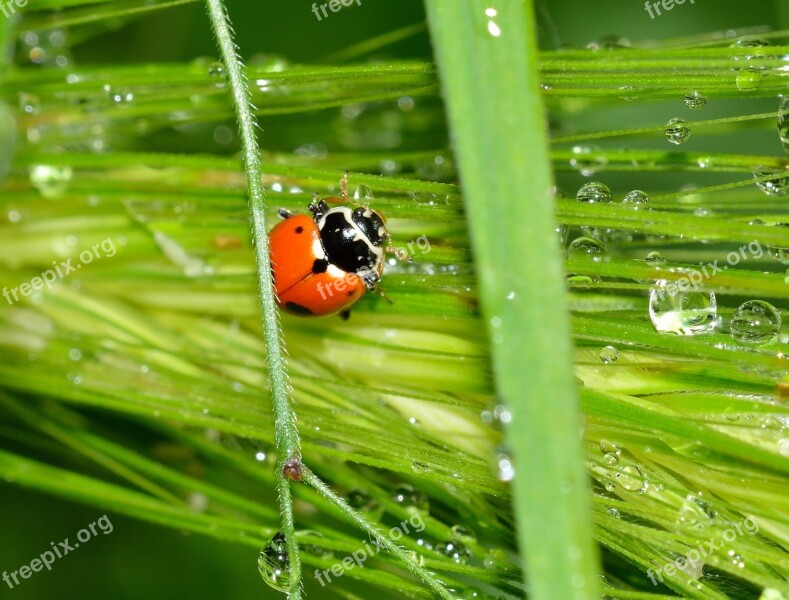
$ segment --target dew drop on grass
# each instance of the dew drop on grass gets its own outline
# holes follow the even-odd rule
[[[773,245],[768,244],[767,247],[768,252],[775,260],[784,265],[789,265],[789,247]],[[780,227],[789,228],[789,223],[778,223],[773,226]]]
[[[697,91],[693,91],[686,94],[684,98],[684,102],[688,108],[693,109],[699,109],[705,106],[707,102],[707,98],[701,94]]]
[[[649,199],[648,195],[644,192],[640,190],[632,190],[626,194],[622,201],[625,204],[632,205],[633,210],[638,210],[643,207],[639,205],[649,204]]]
[[[646,263],[652,266],[657,266],[662,265],[666,263],[665,259],[661,253],[657,251],[652,251],[647,254],[645,258]]]
[[[346,502],[353,508],[365,512],[370,512],[374,510],[378,507],[378,502],[368,494],[360,490],[351,490],[346,497]]]
[[[609,345],[601,349],[599,354],[601,362],[604,364],[611,364],[615,363],[618,359],[620,355],[619,351],[613,346]]]
[[[599,443],[600,450],[603,454],[612,453],[619,455],[621,454],[621,448],[614,443],[610,441],[605,439],[601,439]]]
[[[627,465],[620,470],[616,475],[617,482],[624,490],[631,491],[642,492],[646,490],[647,484],[641,469],[635,465]]]
[[[749,344],[758,344],[770,341],[781,329],[781,316],[774,306],[767,302],[759,300],[750,300],[740,305],[734,313],[730,326],[731,335],[739,342]]]
[[[505,569],[509,564],[506,553],[502,550],[498,548],[495,548],[488,550],[483,560],[484,567],[490,569]]]
[[[612,202],[612,195],[609,188],[603,183],[592,181],[581,186],[576,195],[576,201],[590,203],[608,203]]]
[[[779,134],[779,138],[785,150],[789,153],[789,95],[785,95],[782,99],[779,108],[779,114],[777,124]]]
[[[782,438],[777,441],[777,446],[779,453],[783,456],[789,457],[789,438]]]
[[[218,61],[213,61],[208,67],[208,74],[214,81],[214,85],[217,87],[225,87],[227,80],[227,73],[224,64]]]
[[[392,499],[398,504],[408,509],[416,511],[426,511],[429,507],[428,499],[426,495],[412,486],[407,484],[403,484],[395,489],[392,494]]]
[[[412,472],[416,474],[424,474],[430,472],[430,467],[424,463],[419,462],[414,460],[411,465]]]
[[[717,515],[716,511],[697,495],[693,494],[688,494],[684,500],[677,514],[676,521],[677,529],[678,533],[689,530],[696,532],[704,530],[714,523]]]
[[[476,537],[473,531],[469,528],[463,525],[458,524],[451,526],[451,533],[452,539],[467,543],[473,543],[476,541]]]
[[[290,576],[289,561],[285,537],[282,532],[278,532],[261,551],[258,560],[258,567],[261,577],[269,586],[278,591],[286,593],[288,592],[290,581]]]
[[[664,131],[666,137],[669,142],[678,146],[688,140],[691,135],[691,131],[687,124],[687,122],[679,118],[672,118],[668,122]]]
[[[29,168],[29,178],[31,183],[41,194],[44,198],[51,199],[57,198],[61,196],[67,191],[73,176],[73,171],[71,166],[36,165]]]
[[[482,421],[496,430],[501,431],[512,422],[512,414],[508,406],[495,397],[480,413]]]
[[[607,250],[604,244],[595,238],[583,236],[575,239],[569,246],[567,252],[568,258],[576,260],[590,260],[596,262],[603,262],[607,256]]]
[[[760,168],[752,172],[757,186],[760,190],[769,196],[784,196],[789,190],[789,171],[781,169],[772,169]]]
[[[682,335],[697,335],[711,332],[715,328],[717,316],[717,306],[714,292],[684,291],[680,290],[676,283],[659,280],[650,288],[649,305],[649,315],[654,327],[658,332]]]
[[[570,160],[570,165],[577,170],[584,176],[590,176],[604,169],[608,163],[608,158],[598,146],[576,146],[571,149],[572,156]]]
[[[441,553],[453,560],[454,563],[463,564],[471,557],[471,552],[463,543],[456,540],[449,540],[447,541],[438,543],[435,548],[437,552]]]
[[[761,86],[762,80],[762,73],[756,69],[748,68],[737,71],[735,82],[739,91],[752,91],[757,89]]]
[[[357,185],[353,193],[353,199],[359,201],[368,201],[374,199],[374,195],[370,187],[366,185],[362,184],[361,185]]]
[[[619,462],[619,457],[616,453],[608,452],[603,455],[603,462],[606,466],[611,467],[617,466]]]
[[[509,452],[505,446],[500,446],[496,451],[496,462],[497,476],[500,481],[507,482],[512,481],[515,475],[515,469]]]

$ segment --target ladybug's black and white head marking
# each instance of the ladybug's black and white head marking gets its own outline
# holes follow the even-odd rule
[[[353,209],[344,205],[329,209],[316,220],[328,261],[344,271],[352,273],[373,272],[380,274],[383,266],[384,246],[387,236],[383,221],[379,214],[365,207]]]

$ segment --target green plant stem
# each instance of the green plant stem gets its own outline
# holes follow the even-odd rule
[[[332,490],[313,472],[306,467],[302,467],[303,480],[342,511],[351,521],[375,539],[378,543],[403,562],[412,573],[420,578],[434,591],[437,596],[446,600],[454,600],[454,597],[433,574],[413,560],[407,551],[396,544],[386,535],[358,512],[351,507],[347,502]]]
[[[246,172],[261,306],[274,415],[278,458],[277,471],[277,489],[282,519],[282,530],[287,543],[290,573],[290,600],[301,600],[301,572],[298,543],[296,538],[292,499],[290,485],[283,472],[283,466],[286,460],[300,457],[299,438],[289,396],[289,389],[278,310],[276,304],[273,285],[265,213],[265,198],[262,183],[262,172],[248,85],[241,61],[231,34],[228,16],[222,0],[207,0],[208,11],[227,74],[235,108],[242,142],[244,162]]]
[[[516,475],[513,483],[518,535],[532,599],[541,600],[599,598],[597,557],[592,538],[588,488],[582,458],[580,414],[572,369],[573,355],[563,271],[556,237],[551,168],[547,130],[539,88],[537,43],[532,2],[517,0],[492,0],[484,4],[449,0],[426,0],[427,12],[468,212],[468,220],[479,276],[480,300],[488,328],[498,397],[512,409],[513,420],[506,433],[514,456]]]

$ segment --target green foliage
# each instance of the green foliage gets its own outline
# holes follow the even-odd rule
[[[546,457],[572,432],[570,359],[584,419],[582,446],[592,490],[572,500],[591,506],[591,526],[602,551],[603,593],[611,598],[754,598],[766,589],[786,590],[788,539],[786,330],[761,344],[743,343],[728,331],[733,312],[747,299],[770,300],[787,320],[786,266],[773,257],[789,246],[785,197],[765,194],[757,183],[783,187],[786,159],[775,128],[779,94],[786,89],[787,31],[770,33],[771,46],[730,46],[731,39],[715,35],[601,50],[542,50],[537,58],[553,146],[544,157],[534,94],[521,115],[485,113],[484,124],[515,117],[511,141],[524,140],[518,154],[486,155],[473,165],[474,122],[465,127],[451,107],[462,100],[444,72],[445,115],[436,68],[429,59],[366,61],[367,57],[424,30],[421,23],[302,65],[274,57],[248,57],[252,102],[261,127],[261,167],[270,224],[278,206],[302,212],[313,193],[334,194],[343,171],[350,171],[351,189],[384,213],[396,246],[409,249],[413,261],[389,265],[383,283],[390,300],[366,296],[349,321],[281,319],[304,460],[329,487],[292,486],[306,592],[321,597],[432,598],[436,588],[463,598],[524,596],[516,520],[544,520],[542,534],[561,550],[569,532],[520,502],[513,511],[506,436],[497,425],[495,383],[547,369],[513,408],[556,421],[512,424],[514,434],[539,426],[524,443],[545,444]],[[175,2],[45,2],[14,20],[0,20],[0,40],[9,45],[4,28],[40,33],[38,41],[14,35],[15,53],[0,82],[0,175],[9,169],[0,189],[0,288],[12,289],[99,245],[89,264],[34,294],[0,305],[0,469],[5,491],[19,486],[248,549],[248,567],[281,526],[277,487],[275,422],[257,293],[258,279],[227,71],[210,58],[175,64],[71,62],[70,49],[87,53],[110,28],[129,27],[142,15],[166,20]],[[560,189],[574,190],[591,178],[609,185],[617,203],[584,204],[556,190],[555,215],[565,245],[585,233],[602,238],[603,253],[570,252],[565,265],[574,354],[560,343],[533,343],[538,330],[511,328],[524,342],[523,355],[492,352],[478,305],[489,318],[499,313],[490,299],[505,272],[490,270],[508,242],[530,255],[519,261],[533,302],[557,301],[542,324],[530,313],[529,327],[567,331],[555,251],[551,251],[548,157]],[[649,318],[649,292],[658,280],[678,282],[744,247],[748,257],[701,281],[701,290],[716,293],[719,328],[703,336],[658,333]],[[362,546],[340,494],[382,534],[418,513],[425,529],[397,540],[404,552],[380,553],[323,588],[313,578]],[[516,486],[554,485],[549,461],[516,468]],[[664,568],[711,539],[720,542],[696,571]],[[684,145],[672,146],[663,135],[667,120],[682,115],[693,135]],[[446,33],[436,28],[438,64],[443,70],[480,41],[444,50]],[[564,590],[569,565],[552,564],[539,585]],[[650,203],[632,207],[617,201],[633,188],[646,190]],[[695,90],[710,99],[706,107],[689,113],[681,98]],[[486,209],[504,219],[498,239],[478,217]],[[724,538],[748,517],[760,530]],[[540,212],[533,232],[521,213],[529,206]],[[503,40],[511,18],[501,3]],[[549,395],[550,373],[564,402]],[[456,145],[457,161],[448,148],[448,128]],[[530,91],[512,87],[512,103]],[[656,587],[646,574],[663,573]]]

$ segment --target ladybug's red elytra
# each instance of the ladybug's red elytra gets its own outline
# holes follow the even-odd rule
[[[347,201],[347,178],[343,177],[341,184],[341,198],[314,199],[308,207],[313,216],[294,214],[280,208],[279,215],[283,220],[270,231],[270,252],[276,292],[279,306],[289,313],[304,316],[321,316],[338,314],[347,319],[350,309],[368,290],[381,292],[377,286],[383,272],[385,254],[391,247],[383,217],[377,212],[365,206],[353,207],[342,203]],[[341,204],[330,208],[328,202]]]

